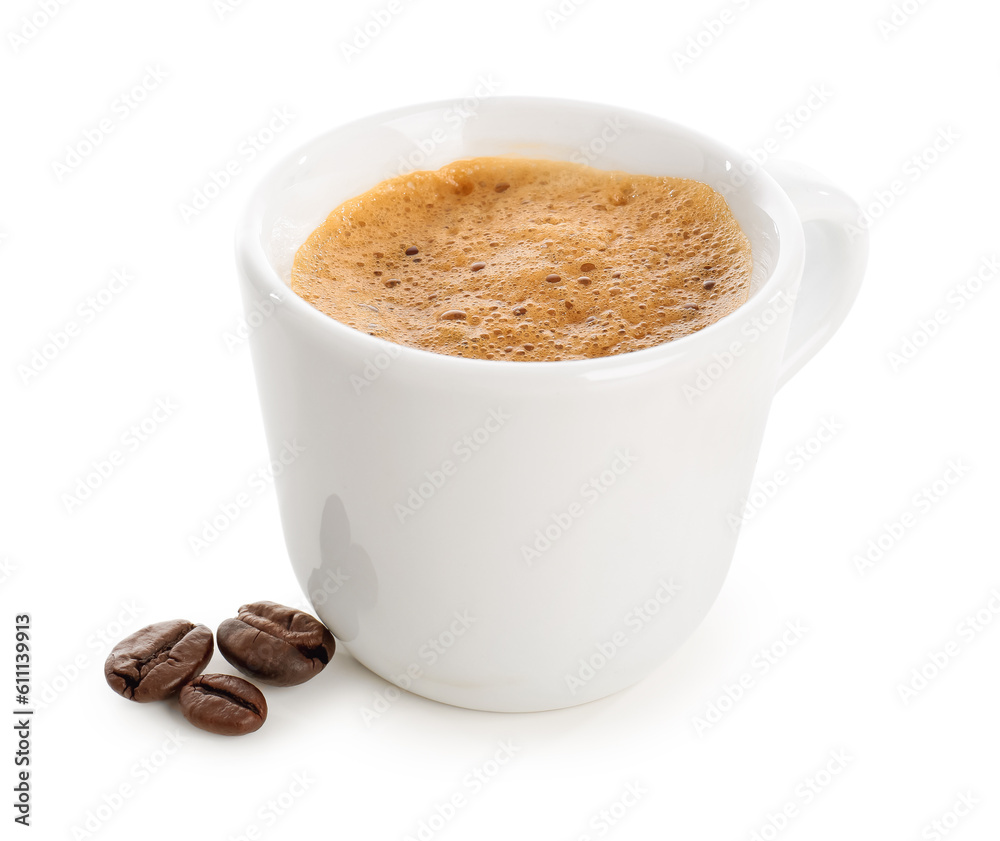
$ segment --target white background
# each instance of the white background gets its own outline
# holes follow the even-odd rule
[[[264,2],[69,2],[47,17],[40,1],[10,0],[2,8],[0,206],[3,468],[0,545],[3,751],[0,761],[3,838],[293,838],[299,833],[363,840],[413,838],[455,793],[463,803],[434,839],[694,839],[995,838],[1000,830],[999,601],[996,528],[998,278],[997,192],[999,8],[988,0],[906,1],[891,30],[889,1],[704,0],[478,4],[460,0],[401,0],[385,29],[348,60],[343,46],[388,3]],[[789,481],[747,521],[726,586],[709,616],[682,650],[641,684],[608,699],[561,712],[503,716],[453,708],[405,694],[367,725],[362,713],[388,685],[340,652],[322,676],[299,688],[269,691],[270,718],[257,735],[227,740],[194,730],[170,704],[128,704],[105,686],[101,665],[112,643],[146,623],[180,616],[215,626],[245,601],[302,599],[285,556],[273,490],[254,495],[253,508],[198,556],[188,539],[268,461],[246,343],[226,345],[240,323],[231,236],[245,196],[275,160],[323,129],[388,107],[472,95],[486,80],[496,93],[552,95],[613,103],[686,123],[741,149],[770,146],[823,172],[869,208],[873,240],[869,271],[855,309],[833,341],[777,395],[757,470],[760,483],[784,469]],[[33,649],[32,827],[11,832],[13,617],[31,613]],[[115,450],[123,461],[84,504],[67,506],[65,494]],[[233,159],[241,170],[206,209],[185,221],[180,209]],[[238,150],[270,121],[274,108],[294,116],[252,161]],[[936,653],[951,647],[947,665],[908,700],[898,690]],[[145,441],[132,446],[128,430],[152,413],[159,399],[177,406]],[[517,750],[480,791],[465,782],[498,751],[505,739]],[[777,646],[789,621],[807,630],[764,674],[758,652]],[[104,120],[113,128],[77,165],[67,154]],[[132,279],[98,314],[91,303],[118,269]],[[880,536],[888,551],[864,571],[855,558]],[[839,431],[796,460],[825,421]],[[120,99],[145,79],[150,89],[132,111]],[[72,323],[78,330],[63,350],[45,347]],[[752,684],[734,704],[725,695],[747,673]],[[961,796],[978,804],[960,819],[949,812]],[[726,711],[710,728],[697,727],[713,705]],[[778,832],[771,817],[790,805],[794,814]],[[618,806],[630,785],[643,795],[631,806]],[[824,91],[820,108],[808,106],[812,88]],[[898,540],[886,529],[910,516]],[[22,14],[43,22],[33,36]],[[678,61],[700,41],[701,56]],[[210,669],[232,671],[218,654]],[[832,760],[839,773],[816,776]]]

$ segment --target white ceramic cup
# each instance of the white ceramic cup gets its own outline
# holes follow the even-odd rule
[[[452,102],[418,105],[370,117],[327,132],[282,160],[255,191],[238,227],[237,258],[270,457],[280,466],[275,482],[286,543],[296,574],[319,616],[358,661],[397,686],[449,704],[492,711],[535,711],[571,706],[608,695],[641,679],[674,651],[704,618],[728,572],[773,393],[832,335],[850,307],[863,274],[868,242],[846,235],[859,210],[851,199],[812,173],[769,165],[767,174],[749,157],[663,119],[603,105],[541,98],[495,97],[472,106]],[[335,206],[407,168],[433,169],[459,158],[515,154],[582,161],[601,168],[699,179],[723,193],[753,247],[754,275],[751,298],[738,310],[689,337],[628,354],[579,361],[527,362],[469,360],[398,346],[342,325],[306,304],[287,287],[294,252]]]

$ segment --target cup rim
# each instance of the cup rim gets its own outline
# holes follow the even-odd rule
[[[447,374],[485,375],[550,376],[558,374],[604,379],[704,352],[728,344],[723,333],[738,334],[741,326],[762,313],[771,303],[790,275],[801,270],[804,258],[804,236],[801,220],[789,197],[773,177],[755,162],[747,169],[750,157],[696,130],[654,114],[592,101],[553,97],[495,95],[484,101],[490,108],[528,104],[557,108],[589,109],[602,115],[654,121],[663,127],[665,134],[684,135],[705,151],[748,174],[739,189],[758,188],[778,232],[778,255],[769,275],[749,299],[732,312],[697,331],[651,347],[613,355],[579,359],[545,361],[489,360],[449,355],[397,343],[356,330],[318,310],[296,294],[271,265],[259,237],[271,194],[288,182],[288,178],[314,151],[342,132],[372,127],[418,113],[454,107],[456,100],[449,99],[418,103],[386,110],[335,125],[305,141],[274,164],[252,190],[237,223],[235,237],[236,263],[250,282],[263,293],[339,341],[356,344],[365,357],[387,352],[398,362],[407,357],[419,365]]]

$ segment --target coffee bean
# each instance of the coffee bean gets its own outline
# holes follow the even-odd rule
[[[185,620],[173,620],[152,624],[137,631],[124,639],[114,647],[105,662],[105,677],[110,687],[124,697],[137,702],[150,702],[164,699],[172,695],[203,670],[211,658],[214,650],[212,632],[207,626],[194,624]]]
[[[266,700],[258,688],[242,678],[224,674],[206,674],[197,677],[182,688],[179,698],[180,708],[186,719],[200,729],[221,735],[241,735],[257,731],[266,720],[267,712]]]
[[[263,601],[242,606],[236,618],[222,621],[217,632],[219,650],[230,663],[242,672],[265,683],[280,686],[290,686],[305,682],[320,672],[335,653],[335,641],[329,630],[315,618],[301,611],[268,601]]]

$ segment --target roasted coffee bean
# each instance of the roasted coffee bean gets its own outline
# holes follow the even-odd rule
[[[147,702],[161,700],[172,695],[203,670],[211,658],[214,650],[212,632],[207,626],[194,624],[185,620],[173,620],[156,623],[143,628],[122,640],[112,650],[105,663],[105,677],[111,688],[124,697],[139,702]]]
[[[200,729],[222,735],[241,735],[257,731],[266,720],[267,712],[266,700],[258,688],[242,678],[224,674],[205,674],[197,677],[182,688],[179,697],[180,708],[186,719]]]
[[[301,611],[267,601],[263,601],[242,606],[237,617],[223,621],[217,631],[219,650],[230,663],[243,673],[262,682],[278,686],[290,686],[305,682],[320,672],[335,653],[335,641],[329,630],[315,618]]]

